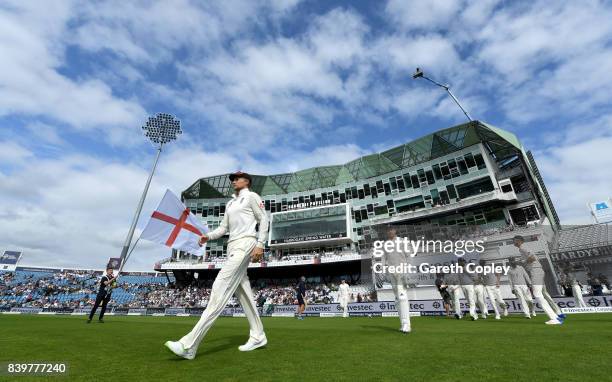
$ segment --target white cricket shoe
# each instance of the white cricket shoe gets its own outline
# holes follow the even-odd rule
[[[190,360],[194,360],[196,353],[194,350],[186,350],[180,342],[176,341],[167,341],[164,345],[172,352],[176,355],[183,358]]]
[[[557,319],[553,319],[548,321],[544,324],[551,325],[560,325],[563,323]]]
[[[495,318],[496,320],[500,320],[501,319],[500,315],[496,315]]]
[[[249,338],[249,340],[245,344],[238,347],[239,350],[244,352],[249,351],[251,351],[264,346],[267,344],[267,339],[264,335],[263,339],[262,339],[258,341],[253,339],[254,338]]]
[[[532,313],[531,311],[531,316],[534,317],[536,317],[536,313],[534,310]]]
[[[402,333],[406,334],[411,332],[411,328],[410,324],[402,324],[400,330]]]
[[[503,312],[503,316],[506,317],[508,316],[508,311],[507,307],[504,307]]]

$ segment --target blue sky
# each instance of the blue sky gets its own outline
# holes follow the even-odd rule
[[[31,2],[2,1],[0,10],[0,249],[23,249],[25,264],[102,267],[108,258],[118,254],[155,151],[139,129],[149,115],[159,112],[175,114],[182,122],[184,135],[164,153],[145,208],[149,213],[167,187],[178,193],[200,177],[241,169],[262,174],[290,171],[318,165],[342,163],[364,154],[375,152],[464,121],[464,116],[442,90],[409,77],[418,65],[439,81],[449,83],[473,117],[514,132],[535,155],[563,223],[590,223],[586,202],[604,199],[612,194],[612,107],[609,90],[612,86],[612,9],[609,2],[408,1],[337,2],[329,1],[247,1],[200,2],[174,1]],[[136,249],[130,268],[147,270],[168,252],[149,243]]]

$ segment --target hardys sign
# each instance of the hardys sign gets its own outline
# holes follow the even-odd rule
[[[596,258],[610,258],[612,262],[612,246],[603,246],[601,247],[591,248],[580,250],[567,251],[552,253],[550,255],[552,261],[557,262],[575,261],[588,260]]]

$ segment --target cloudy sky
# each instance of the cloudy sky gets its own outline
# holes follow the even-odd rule
[[[164,153],[144,210],[148,215],[167,187],[178,193],[200,177],[241,169],[263,174],[345,162],[363,154],[375,152],[464,121],[464,116],[441,90],[409,77],[418,65],[440,81],[449,83],[473,116],[517,134],[534,153],[563,224],[591,222],[585,203],[608,197],[612,192],[612,4],[598,1],[390,1],[352,2],[282,0],[201,2],[183,0],[163,1],[4,1],[0,3],[0,249],[24,250],[24,265],[103,267],[109,257],[118,255],[154,155],[154,149],[143,137],[140,127],[149,115],[159,112],[172,113],[182,120],[184,135]],[[153,262],[168,255],[168,250],[144,243],[134,252],[127,269],[151,270]]]

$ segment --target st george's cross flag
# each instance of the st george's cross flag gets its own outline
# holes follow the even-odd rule
[[[205,252],[205,245],[199,246],[198,242],[201,235],[209,231],[207,225],[202,223],[170,190],[167,190],[159,205],[152,214],[140,237],[144,239],[195,255],[202,256]]]

